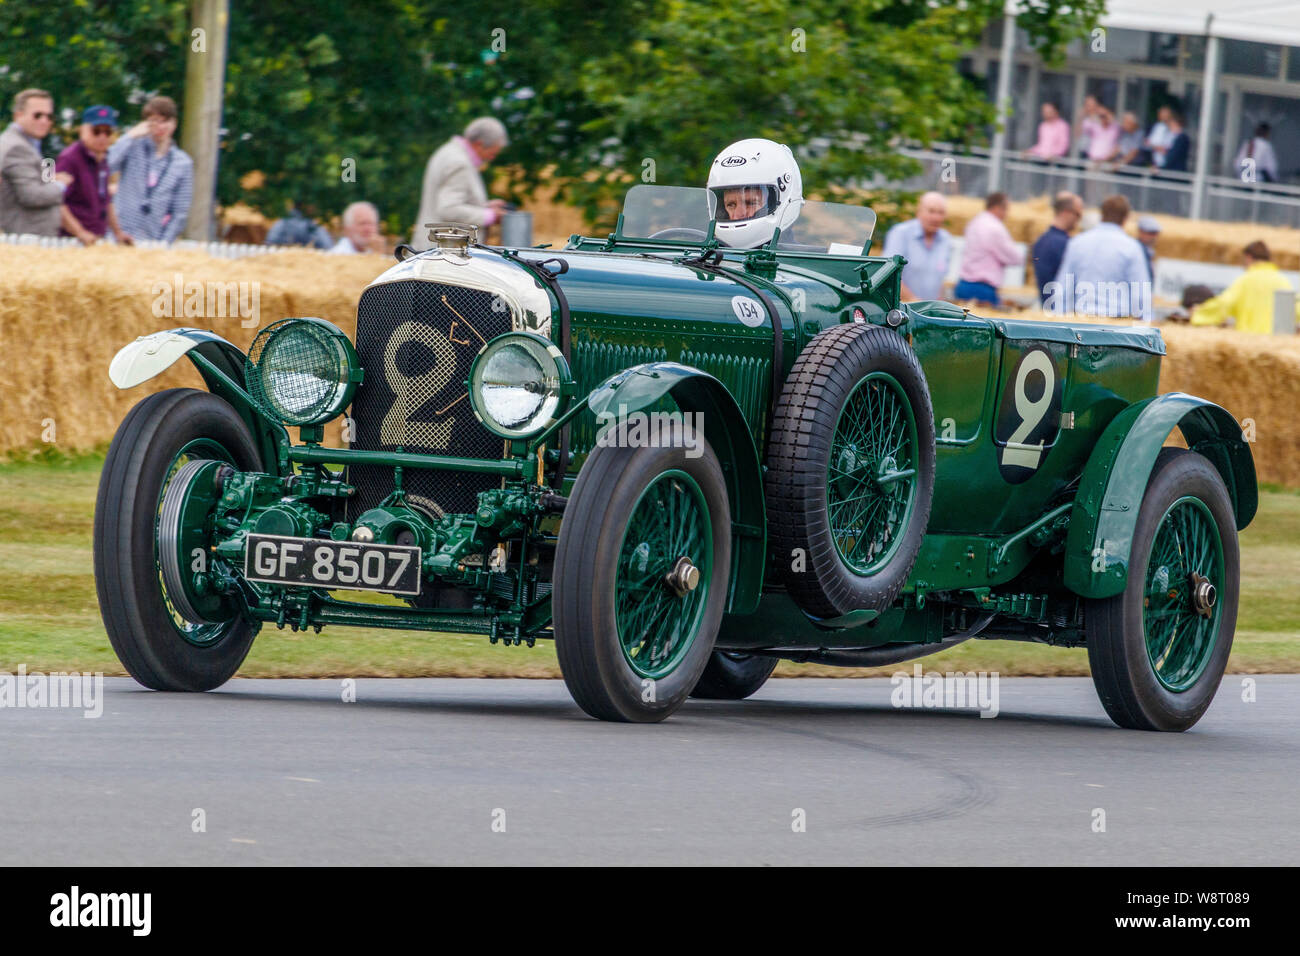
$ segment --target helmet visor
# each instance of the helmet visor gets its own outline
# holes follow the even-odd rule
[[[773,184],[752,184],[748,185],[732,185],[710,188],[710,216],[721,223],[741,223],[764,217],[774,212],[779,204],[779,192]]]

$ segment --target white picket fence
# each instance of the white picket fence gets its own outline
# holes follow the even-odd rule
[[[170,243],[157,240],[137,239],[133,248],[146,249],[166,249],[202,252],[212,256],[231,259],[275,253],[288,249],[298,249],[323,253],[327,252],[313,247],[274,246],[240,243],[213,242],[185,239],[180,239]],[[82,247],[82,243],[76,237],[57,237],[0,233],[0,244],[31,246],[43,248],[61,248]],[[114,244],[110,241],[104,244]]]

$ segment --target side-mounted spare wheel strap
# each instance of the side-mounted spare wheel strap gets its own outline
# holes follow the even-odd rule
[[[696,257],[675,260],[678,264],[706,271],[718,276],[728,278],[757,296],[769,315],[773,330],[773,357],[771,373],[770,398],[765,433],[770,440],[783,383],[783,329],[779,311],[767,292],[743,275],[721,267],[722,256],[716,249]]]
[[[567,261],[556,256],[541,260],[526,259],[514,252],[504,249],[500,252],[506,258],[519,264],[548,288],[555,297],[559,314],[559,347],[566,361],[572,368],[570,337],[571,316],[569,304],[558,277],[568,271],[569,265]],[[558,466],[552,476],[550,485],[554,489],[561,491],[569,462],[569,425],[565,424],[560,430]],[[547,267],[553,264],[556,268],[553,272]]]

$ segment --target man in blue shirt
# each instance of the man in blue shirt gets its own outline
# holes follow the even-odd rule
[[[918,202],[917,218],[893,225],[886,235],[883,251],[884,256],[903,255],[907,260],[902,275],[902,299],[906,301],[940,299],[943,283],[948,270],[952,251],[952,237],[942,226],[946,216],[946,200],[939,192],[924,193]]]
[[[1112,195],[1104,200],[1101,206],[1102,221],[1096,226],[1071,239],[1045,302],[1044,309],[1054,314],[1074,314],[1116,318],[1134,317],[1152,321],[1152,285],[1145,255],[1139,242],[1124,231],[1123,225],[1131,210],[1127,199],[1121,195]]]
[[[1049,294],[1046,286],[1055,279],[1072,231],[1077,225],[1083,213],[1083,204],[1080,197],[1067,191],[1062,191],[1056,194],[1053,206],[1054,218],[1048,229],[1032,246],[1032,256],[1034,276],[1040,290],[1040,301],[1046,302]]]

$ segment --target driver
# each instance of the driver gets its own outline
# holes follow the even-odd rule
[[[722,150],[713,162],[707,182],[711,218],[715,220],[715,237],[730,247],[754,248],[769,242],[778,227],[788,239],[788,231],[797,218],[803,202],[801,176],[791,150],[786,146],[767,139],[754,138],[739,141]]]

